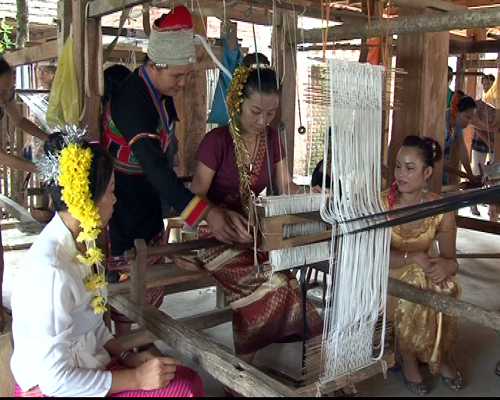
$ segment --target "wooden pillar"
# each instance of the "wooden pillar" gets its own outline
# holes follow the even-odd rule
[[[102,39],[100,31],[100,18],[96,19],[86,19],[85,16],[86,5],[90,0],[73,0],[72,6],[73,24],[73,46],[76,68],[80,91],[80,115],[84,110],[84,115],[80,122],[80,127],[87,127],[88,134],[91,139],[100,141],[100,115],[101,111],[99,87],[98,85],[99,77],[102,72],[102,52],[101,47]],[[88,76],[89,89],[88,93],[85,93],[86,84],[85,83],[86,76]]]
[[[86,44],[88,47],[88,61],[85,70],[85,74],[88,74],[89,92],[83,95],[85,110],[81,124],[82,127],[87,126],[87,131],[90,138],[97,141],[101,142],[101,99],[103,92],[103,77],[102,46],[101,18],[87,20],[87,33]]]
[[[59,0],[57,4],[57,34],[58,50],[58,54],[60,54],[65,41],[70,33],[70,27],[73,19],[72,12],[72,0]]]
[[[408,135],[413,134],[432,137],[444,146],[446,106],[448,52],[449,42],[449,31],[437,33],[429,33],[398,35],[397,68],[403,69],[407,74],[402,76],[401,83],[395,87],[395,102],[401,106],[394,111],[392,135],[388,175],[388,184],[392,183],[394,178],[394,170],[396,157],[404,138]],[[442,160],[435,167],[433,176],[429,184],[430,190],[440,194],[442,183]],[[431,11],[405,7],[400,7],[399,16],[406,16],[432,12]]]
[[[293,34],[289,35],[289,31],[294,32],[297,26],[297,13],[281,12],[279,20],[281,21],[276,26],[276,31],[272,31],[273,38],[272,43],[284,43],[285,49],[280,49],[276,52],[278,59],[273,61],[273,65],[275,65],[279,74],[279,80],[283,82],[280,92],[280,106],[271,124],[274,127],[278,129],[282,121],[284,124],[287,144],[286,151],[289,171],[293,174],[294,146],[296,129],[295,128],[296,90],[296,70],[297,48],[296,43],[290,43],[289,39],[291,35],[293,41]],[[283,42],[282,39],[283,34],[288,35]],[[281,139],[286,140],[283,136]]]
[[[84,55],[84,37],[85,15],[85,7],[89,0],[72,0],[72,20],[73,42],[74,61],[76,66],[76,72],[78,80],[80,93],[80,108],[83,104],[83,82],[84,60],[83,53]],[[80,112],[81,114],[82,108],[81,107]]]
[[[206,75],[206,70],[195,66],[195,70],[193,73],[190,81],[174,99],[178,115],[180,120],[176,125],[175,131],[179,145],[179,153],[181,161],[180,172],[183,175],[194,175],[196,164],[194,157],[200,142],[206,131],[207,110]],[[203,35],[204,29],[203,19],[197,15],[193,15],[194,31]],[[197,61],[201,60],[204,55],[204,49],[202,45],[196,45],[196,51]]]

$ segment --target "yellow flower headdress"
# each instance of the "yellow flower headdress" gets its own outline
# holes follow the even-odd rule
[[[70,214],[79,221],[82,229],[77,238],[78,242],[86,244],[86,254],[78,254],[77,258],[85,268],[86,276],[84,283],[86,290],[95,294],[91,303],[95,313],[102,313],[106,310],[104,297],[100,290],[106,285],[102,263],[104,256],[102,250],[96,246],[96,240],[101,230],[100,211],[91,197],[89,182],[89,173],[93,155],[90,148],[82,146],[86,139],[86,131],[72,126],[67,126],[61,129],[64,144],[58,154],[45,155],[44,151],[37,161],[37,167],[41,180],[49,184],[58,184],[61,188],[61,197],[67,206]]]

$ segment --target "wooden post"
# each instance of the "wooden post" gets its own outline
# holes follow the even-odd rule
[[[101,112],[99,83],[99,77],[102,72],[102,53],[101,46],[102,38],[100,32],[100,18],[94,19],[86,19],[85,9],[89,0],[78,1],[79,0],[73,0],[72,6],[73,24],[73,44],[74,56],[80,92],[80,115],[84,109],[85,112],[80,123],[80,127],[87,127],[87,131],[90,138],[94,140],[100,141],[100,116]],[[88,76],[88,93],[86,93],[86,76]]]
[[[196,164],[194,157],[200,142],[206,131],[207,110],[206,103],[206,70],[200,68],[196,65],[190,81],[174,99],[177,111],[180,121],[176,123],[176,134],[179,144],[179,153],[181,161],[180,171],[182,175],[194,175]],[[201,16],[193,15],[194,31],[201,34],[204,30]],[[199,44],[196,48],[197,63],[201,60],[205,53],[203,46]]]
[[[80,93],[79,99],[80,105],[80,115],[83,107],[84,86],[83,84],[84,62],[84,38],[85,16],[85,7],[89,0],[72,0],[72,16],[73,46],[74,60],[76,67],[76,71]]]
[[[72,0],[59,0],[57,4],[57,34],[58,54],[60,54],[63,46],[70,32],[71,23],[73,19],[72,12]]]
[[[294,154],[295,130],[296,90],[296,69],[297,47],[295,42],[290,43],[288,39],[292,36],[292,40],[296,40],[289,32],[294,32],[297,26],[297,13],[292,14],[280,12],[280,19],[281,23],[277,23],[276,30],[272,32],[273,38],[273,43],[283,43],[282,38],[283,33],[287,36],[284,42],[285,49],[280,49],[276,52],[278,59],[272,62],[276,66],[279,80],[283,82],[280,93],[280,106],[271,124],[275,128],[279,129],[281,122],[284,123],[286,137],[286,152],[289,171],[293,176]],[[285,140],[283,136],[281,139]]]
[[[88,75],[89,91],[83,95],[85,109],[85,113],[81,122],[82,127],[86,126],[88,135],[93,140],[101,142],[101,129],[100,125],[101,115],[101,98],[103,90],[103,83],[102,76],[103,72],[102,49],[101,18],[95,19],[87,19],[87,30],[86,46],[88,46],[88,58],[84,70],[84,74]],[[85,90],[85,82],[83,87]]]
[[[401,105],[399,109],[394,111],[388,178],[389,186],[393,181],[396,156],[406,135],[414,134],[432,137],[444,146],[446,106],[448,52],[449,32],[442,32],[435,34],[424,33],[398,36],[398,45],[397,68],[403,69],[407,74],[402,77],[401,82],[395,89],[395,102]],[[442,179],[442,160],[434,167],[434,172],[429,185],[429,189],[437,193],[441,193]],[[399,11],[400,15],[414,15],[423,11],[412,8],[401,7]]]
[[[131,263],[131,290],[130,297],[131,301],[137,304],[142,305],[146,304],[147,263],[147,247],[146,242],[142,239],[134,239],[135,253],[136,251],[135,258]]]

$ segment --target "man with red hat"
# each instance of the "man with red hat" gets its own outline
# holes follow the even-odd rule
[[[166,243],[161,203],[161,196],[179,213],[188,226],[195,229],[203,218],[218,239],[226,243],[251,242],[253,237],[247,232],[247,221],[238,214],[212,205],[186,188],[169,165],[165,154],[173,137],[177,116],[173,99],[189,81],[196,61],[192,18],[188,9],[183,6],[178,6],[154,22],[149,40],[146,60],[121,85],[114,93],[103,112],[102,124],[103,130],[102,143],[115,159],[115,193],[117,200],[108,229],[108,264],[111,270],[127,269],[123,256],[125,251],[133,247],[135,239],[142,238],[151,246]],[[111,312],[117,334],[130,329],[131,321],[116,312]],[[148,302],[159,307],[163,299],[163,287],[148,289]]]

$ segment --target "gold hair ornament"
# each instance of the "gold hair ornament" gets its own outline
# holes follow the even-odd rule
[[[234,70],[233,75],[226,94],[226,102],[229,112],[229,129],[233,140],[236,162],[236,166],[238,170],[240,183],[239,190],[241,200],[243,208],[248,217],[249,212],[250,190],[250,181],[249,174],[244,162],[245,156],[250,160],[250,155],[242,137],[241,130],[238,121],[241,114],[241,106],[243,102],[243,92],[244,86],[252,69],[243,65],[241,65]]]

